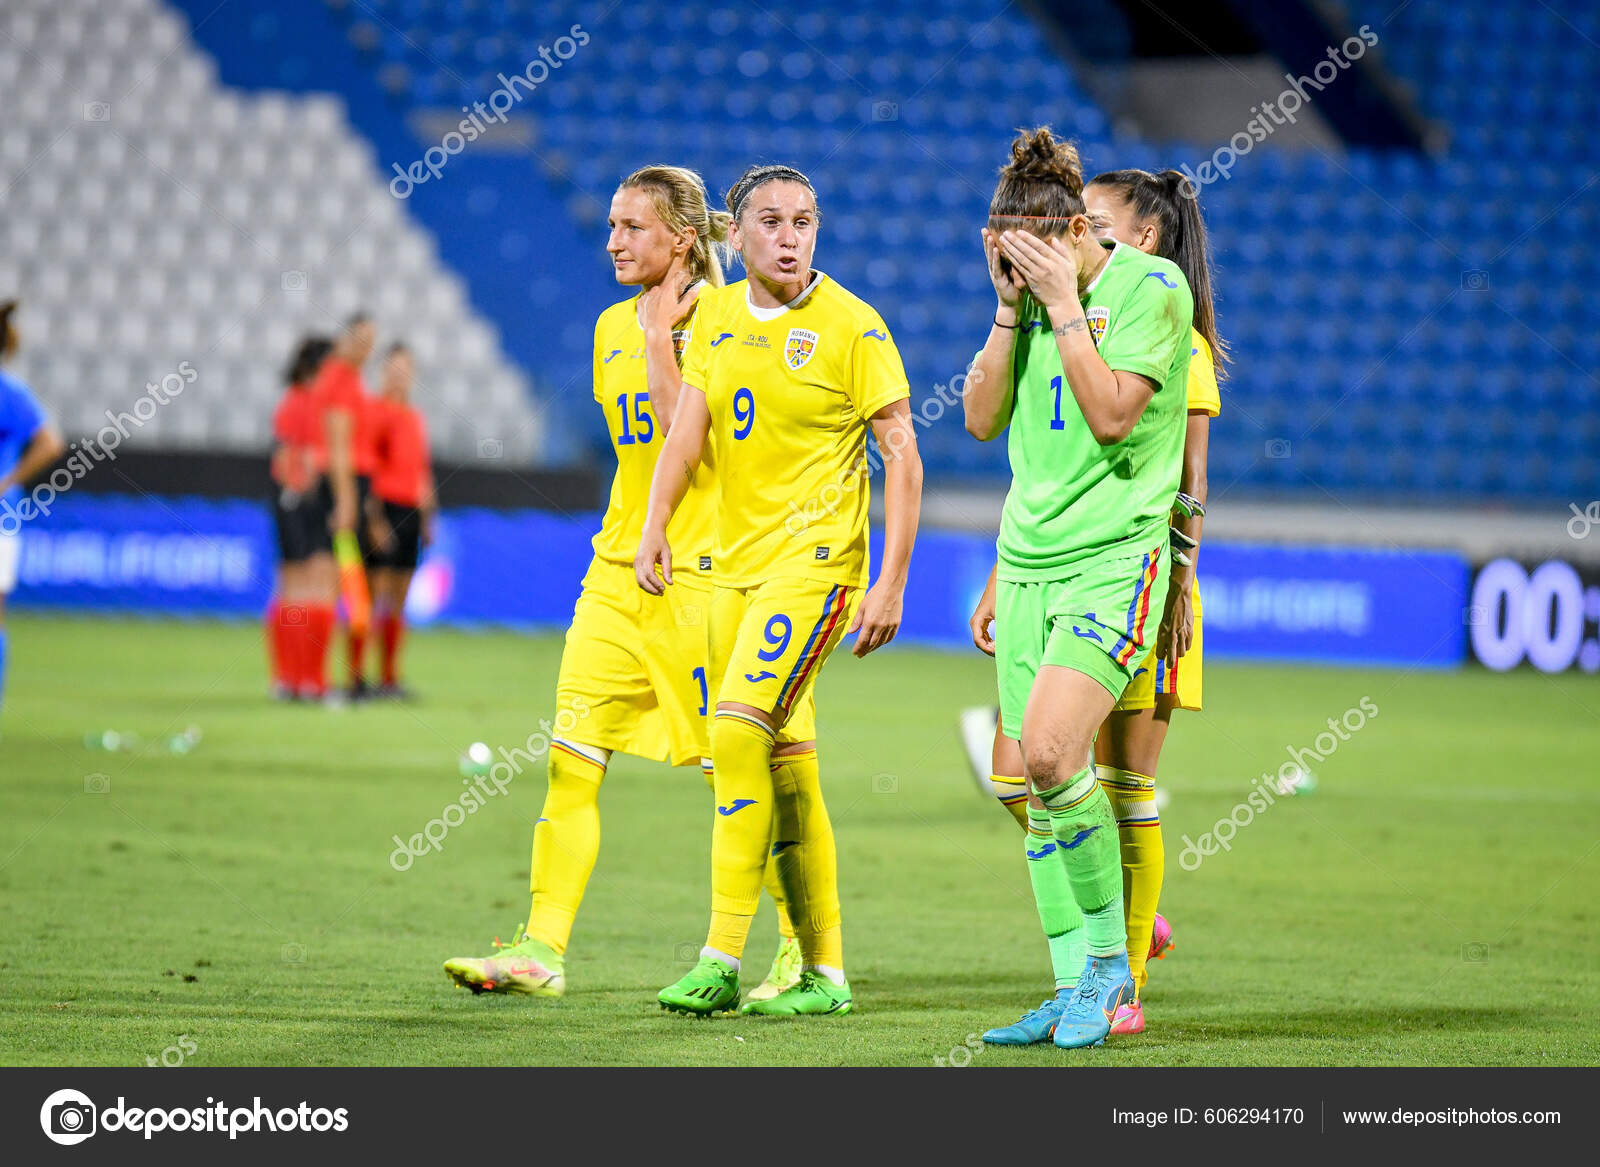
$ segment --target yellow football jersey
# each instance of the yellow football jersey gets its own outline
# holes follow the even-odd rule
[[[910,396],[902,360],[879,313],[819,271],[805,293],[786,306],[762,309],[748,302],[748,280],[702,293],[683,360],[684,382],[705,392],[711,418],[710,443],[718,469],[717,535],[713,557],[717,585],[745,588],[781,575],[865,587],[869,577],[868,516],[870,480],[864,445],[870,417],[887,405]]]
[[[1220,396],[1215,370],[1213,353],[1207,341],[1198,331],[1192,329],[1192,349],[1187,381],[1187,410],[1192,411],[1202,411],[1213,417],[1220,415]]]
[[[637,551],[648,503],[651,480],[665,437],[649,400],[644,331],[636,316],[637,295],[607,308],[598,318],[595,330],[593,366],[594,397],[603,410],[617,464],[605,516],[592,544],[597,557],[610,562],[631,564]],[[709,578],[715,525],[715,456],[704,459],[667,530],[676,568]],[[673,335],[681,360],[683,331]],[[692,311],[684,330],[695,317]],[[702,298],[712,290],[702,289]]]

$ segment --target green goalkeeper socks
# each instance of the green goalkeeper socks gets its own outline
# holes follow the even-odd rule
[[[1053,836],[1061,853],[1074,899],[1084,918],[1088,953],[1095,956],[1115,955],[1126,950],[1119,833],[1109,800],[1099,785],[1094,765],[1088,765],[1067,782],[1038,795],[1048,814]]]
[[[1074,988],[1086,961],[1086,935],[1083,916],[1074,897],[1060,846],[1054,839],[1048,812],[1030,805],[1027,809],[1027,832],[1025,836],[1025,855],[1039,918],[1048,943],[1056,989]]]

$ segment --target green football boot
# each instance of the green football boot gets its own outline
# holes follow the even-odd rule
[[[738,1007],[740,996],[737,971],[720,961],[709,957],[701,957],[697,964],[676,983],[660,991],[657,1000],[663,1009],[704,1017],[716,1012],[732,1012]]]
[[[741,1014],[771,1016],[825,1015],[841,1015],[849,1013],[854,1005],[848,984],[836,985],[826,977],[812,970],[804,970],[795,985],[772,998],[747,1002],[741,1010]]]

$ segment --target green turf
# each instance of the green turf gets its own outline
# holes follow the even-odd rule
[[[241,625],[12,618],[10,684],[0,725],[0,1063],[138,1066],[168,1050],[196,1065],[501,1064],[930,1065],[988,1026],[1009,1021],[1045,994],[1049,972],[1011,819],[975,794],[953,727],[956,708],[990,699],[993,673],[984,658],[896,648],[863,662],[840,654],[822,678],[820,720],[824,779],[838,834],[854,1016],[822,1021],[692,1020],[658,1012],[654,992],[680,975],[702,938],[708,906],[709,795],[697,772],[619,758],[604,790],[604,845],[569,955],[570,995],[557,1003],[456,991],[439,970],[444,957],[483,953],[526,915],[529,832],[543,796],[543,773],[529,771],[402,874],[391,867],[392,836],[418,833],[461,789],[455,758],[468,743],[522,744],[549,714],[560,639],[439,633],[414,636],[410,665],[421,703],[335,712],[268,704],[256,630]],[[1591,678],[1346,671],[1211,665],[1205,714],[1180,716],[1163,763],[1170,873],[1162,908],[1176,925],[1177,951],[1153,968],[1146,1034],[1095,1051],[981,1050],[971,1065],[1592,1064],[1600,1059],[1600,943],[1595,922],[1600,830],[1600,689]],[[1380,712],[1319,766],[1316,794],[1276,803],[1191,874],[1177,868],[1182,835],[1198,836],[1234,807],[1261,774],[1366,696]],[[205,735],[193,754],[90,752],[82,735],[109,727],[156,739],[195,724]],[[766,908],[751,943],[752,982],[762,975],[776,935]]]

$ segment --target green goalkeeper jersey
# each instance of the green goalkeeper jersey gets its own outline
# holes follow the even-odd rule
[[[1180,484],[1185,429],[1187,372],[1191,354],[1192,294],[1180,269],[1171,262],[1119,243],[1080,299],[1100,356],[1110,369],[1148,376],[1159,387],[1128,438],[1114,445],[1100,446],[1084,419],[1064,375],[1059,349],[1043,307],[1026,295],[1020,307],[1013,357],[1014,391],[1008,438],[1013,481],[1005,503],[997,549],[999,579],[1014,582],[1057,579],[1073,575],[1084,562],[1095,557],[1139,554],[1166,542],[1170,511]]]

